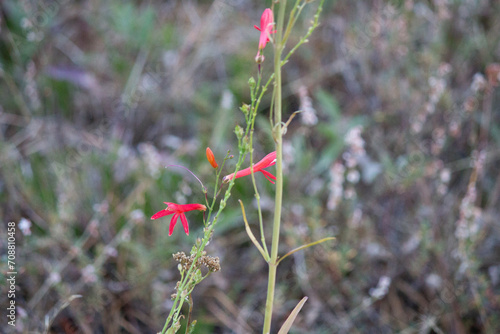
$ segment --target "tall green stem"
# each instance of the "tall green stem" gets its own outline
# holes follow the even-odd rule
[[[281,59],[283,47],[283,27],[286,5],[286,0],[282,0],[279,4],[279,10],[274,43],[274,72],[275,76],[274,99],[274,123],[273,136],[275,141],[276,153],[276,181],[275,208],[273,226],[271,252],[271,256],[268,263],[269,269],[268,286],[265,310],[265,317],[263,329],[263,334],[270,334],[274,299],[276,278],[278,251],[280,233],[281,213],[283,189],[282,156],[282,94],[281,71]]]

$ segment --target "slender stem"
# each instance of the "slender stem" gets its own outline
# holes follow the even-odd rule
[[[283,42],[286,43],[293,27],[295,23],[306,3],[306,2],[299,6],[299,4],[301,0],[296,0],[296,2],[293,7],[289,15],[289,19],[285,31],[283,39]],[[299,12],[297,14],[296,11],[298,8]]]
[[[223,199],[220,202],[219,208],[211,224],[207,221],[208,226],[205,228],[205,232],[201,243],[198,248],[192,264],[184,276],[182,276],[180,282],[174,302],[170,312],[166,320],[163,328],[161,334],[166,334],[170,323],[172,327],[175,326],[179,318],[183,304],[186,300],[185,298],[181,298],[183,291],[186,291],[185,295],[189,297],[196,284],[193,284],[188,291],[187,288],[193,280],[193,274],[197,268],[196,265],[197,261],[201,256],[210,239],[213,230],[218,220],[219,216],[224,209],[228,200],[231,195],[231,191],[236,179],[233,178],[229,183]],[[245,158],[247,151],[240,151],[240,155],[237,162],[234,173],[236,173],[240,168]],[[210,217],[213,211],[211,207],[209,209],[208,217]]]
[[[319,23],[319,18],[325,0],[321,0],[320,5],[319,3],[318,8],[311,26],[309,28],[305,36],[303,36],[300,40],[288,53],[284,58],[281,64],[282,66],[288,62],[288,60],[293,53],[303,44],[308,42],[308,39],[314,30],[318,27]]]
[[[263,329],[264,334],[270,333],[274,299],[277,265],[278,251],[280,232],[281,212],[283,189],[282,156],[282,133],[281,128],[282,108],[281,97],[282,99],[281,66],[281,57],[283,49],[283,27],[286,5],[286,0],[282,0],[279,5],[279,9],[275,42],[274,67],[275,80],[274,113],[274,121],[273,134],[275,142],[276,152],[276,181],[275,208],[273,226],[271,250],[271,257],[268,263],[269,267],[268,287],[265,310],[265,317]]]
[[[252,183],[254,188],[255,196],[257,203],[259,223],[260,230],[261,236],[261,240],[265,255],[263,255],[267,262],[269,259],[269,254],[266,243],[264,232],[262,214],[261,206],[260,201],[260,195],[257,186],[254,172],[253,167],[253,136],[254,130],[255,120],[257,113],[260,97],[258,101],[252,88],[252,103],[250,115],[250,122],[251,124],[249,146],[250,148],[250,163]],[[259,73],[257,87],[257,93],[259,89],[262,76],[260,72]],[[267,89],[267,85],[262,88],[261,97],[263,92]]]
[[[271,129],[274,129],[274,122],[273,118],[274,102],[275,94],[275,90],[273,87],[272,97],[271,99],[269,121],[270,121]]]

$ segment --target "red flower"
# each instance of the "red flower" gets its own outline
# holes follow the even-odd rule
[[[260,28],[258,26],[254,25],[255,28],[261,32],[259,42],[259,47],[256,59],[257,62],[260,63],[264,60],[264,56],[262,55],[262,51],[270,40],[269,38],[270,34],[277,32],[272,30],[274,25],[274,18],[273,13],[271,9],[267,8],[264,11],[261,17]]]
[[[275,165],[276,161],[276,151],[275,151],[265,156],[262,160],[253,165],[253,169],[254,173],[258,172],[262,172],[267,179],[272,183],[276,183],[271,180],[271,179],[275,180],[277,178],[269,172],[263,169]],[[226,176],[223,178],[223,182],[226,183],[230,182],[234,178],[238,178],[252,174],[251,173],[251,168],[249,167],[239,171],[235,174],[234,173]]]
[[[214,169],[218,168],[218,165],[215,159],[214,155],[212,151],[208,146],[206,149],[206,153],[207,159],[211,165]]]
[[[263,13],[261,17],[260,25],[260,29],[258,26],[254,25],[255,28],[261,32],[260,38],[259,41],[259,48],[260,50],[265,48],[266,44],[270,41],[269,36],[271,34],[277,32],[272,30],[272,29],[274,25],[274,18],[273,13],[271,9],[267,8]]]
[[[200,204],[186,204],[184,205],[167,202],[163,202],[167,204],[167,208],[156,213],[150,218],[154,220],[161,217],[170,215],[174,214],[171,220],[169,228],[169,236],[172,235],[173,231],[179,217],[180,217],[185,233],[189,236],[189,228],[188,223],[186,217],[184,213],[190,211],[196,210],[205,211],[207,206]]]

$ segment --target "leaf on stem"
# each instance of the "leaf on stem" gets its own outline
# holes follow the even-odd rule
[[[264,250],[255,237],[249,226],[246,216],[244,206],[241,200],[238,200],[241,206],[242,213],[245,225],[245,228],[248,235],[251,240],[266,261],[269,261],[269,256]]]
[[[278,333],[279,334],[287,334],[292,326],[292,325],[301,309],[309,297],[305,296],[296,306],[280,329]]]
[[[297,110],[299,111],[295,111],[289,118],[286,123],[284,122],[282,122],[282,134],[285,135],[287,131],[288,126],[293,119],[296,115],[297,114],[302,112],[302,110]]]
[[[292,250],[286,254],[277,261],[277,265],[278,264],[284,259],[290,255],[300,250],[316,245],[322,243],[326,241],[333,240],[336,238],[334,237],[328,237],[320,240],[303,245]]]

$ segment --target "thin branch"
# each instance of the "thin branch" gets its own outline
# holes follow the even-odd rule
[[[186,170],[192,175],[196,178],[201,185],[204,192],[206,192],[207,191],[201,180],[190,170],[187,168],[181,165],[169,164],[170,165],[166,165],[165,168],[172,167],[178,167],[182,168]]]

